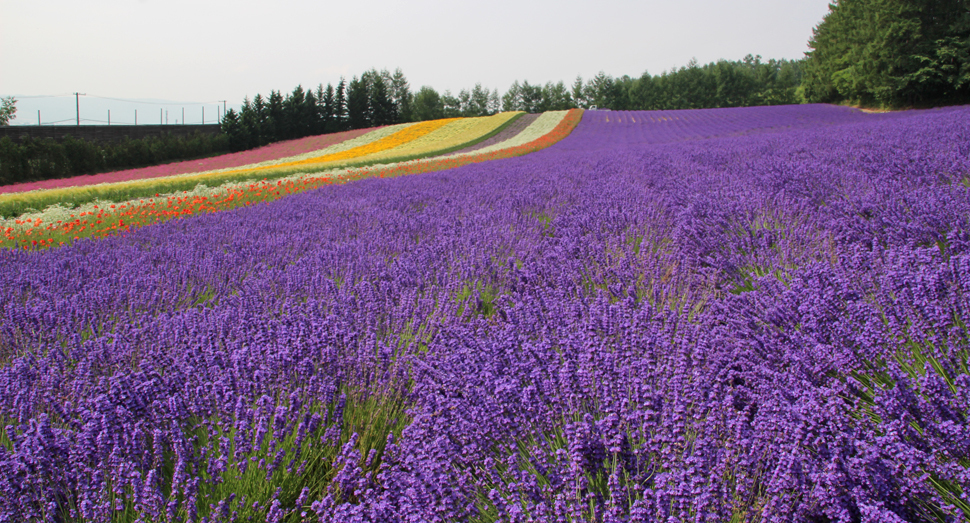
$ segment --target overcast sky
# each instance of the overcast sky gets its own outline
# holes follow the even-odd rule
[[[601,70],[613,76],[653,74],[684,65],[693,57],[703,64],[720,59],[738,60],[749,53],[769,58],[801,59],[813,29],[827,12],[829,0],[597,0],[495,0],[475,2],[436,0],[277,1],[145,0],[0,0],[0,96],[64,95],[75,91],[106,97],[206,102],[224,100],[236,105],[245,97],[275,89],[289,92],[299,83],[305,88],[349,78],[371,68],[401,68],[415,91],[423,84],[455,93],[478,82],[503,93],[514,80],[572,82],[578,74],[587,79]],[[18,117],[36,120],[20,102]]]

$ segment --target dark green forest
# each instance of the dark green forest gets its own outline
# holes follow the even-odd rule
[[[804,73],[803,86],[805,100],[809,102],[838,103],[842,102],[889,109],[970,103],[970,0],[839,0],[830,5],[830,11],[815,29],[802,68]]]

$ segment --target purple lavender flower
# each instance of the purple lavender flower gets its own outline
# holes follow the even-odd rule
[[[970,109],[962,107],[872,115],[841,107],[811,105],[695,111],[589,112],[571,135],[553,147],[522,157],[398,179],[366,180],[294,196],[269,204],[160,224],[121,236],[39,253],[0,253],[0,520],[103,521],[127,502],[142,520],[277,520],[294,517],[335,521],[862,521],[959,521],[970,516]]]

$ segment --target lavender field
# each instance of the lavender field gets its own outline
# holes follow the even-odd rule
[[[41,252],[0,251],[0,522],[46,521],[693,522],[929,522],[970,521],[970,106],[872,115],[833,105],[654,112],[588,111],[569,138],[531,155],[425,174],[327,187],[259,206],[172,221],[114,237]]]

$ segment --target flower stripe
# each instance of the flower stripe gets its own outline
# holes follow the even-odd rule
[[[516,112],[507,112],[485,117],[462,118],[452,122],[424,136],[402,145],[385,151],[359,158],[362,160],[370,160],[387,159],[426,154],[430,154],[460,146],[475,140],[493,131],[520,113]]]
[[[204,158],[139,168],[62,178],[0,186],[0,194],[11,193],[24,193],[30,191],[69,187],[86,186],[189,174],[192,175],[201,173],[255,166],[303,157],[308,154],[319,154],[325,152],[335,152],[375,140],[393,132],[392,128],[384,127],[353,130],[320,135],[274,143],[254,149]]]
[[[559,123],[545,135],[526,143],[504,149],[395,163],[358,168],[349,168],[310,173],[304,172],[275,180],[247,181],[233,181],[217,187],[198,186],[193,190],[121,202],[94,202],[73,210],[62,206],[51,206],[43,212],[14,219],[0,221],[0,246],[26,249],[45,248],[68,244],[85,237],[98,237],[125,232],[135,228],[183,216],[231,209],[276,199],[327,185],[374,177],[382,178],[442,170],[469,164],[523,155],[548,147],[569,135],[582,118],[583,111],[576,109],[559,114]]]

